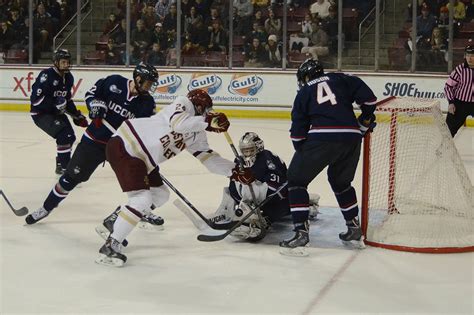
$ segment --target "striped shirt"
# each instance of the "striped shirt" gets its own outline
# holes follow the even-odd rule
[[[474,102],[474,69],[468,66],[467,62],[463,62],[454,69],[450,75],[445,85],[444,91],[450,104],[455,100],[466,102]]]

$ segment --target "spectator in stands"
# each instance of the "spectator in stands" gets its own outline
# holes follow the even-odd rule
[[[242,27],[243,34],[244,34],[251,29],[250,25],[253,13],[254,8],[251,2],[247,0],[235,0],[233,1],[233,5],[237,10],[237,15],[239,16]]]
[[[47,50],[50,46],[50,42],[52,39],[52,33],[53,27],[52,22],[51,15],[47,12],[43,3],[39,3],[37,6],[37,11],[35,15],[34,14],[34,19],[33,23],[35,30],[39,33],[40,37],[38,42],[36,43],[41,51]]]
[[[10,29],[14,35],[13,43],[11,48],[18,49],[25,49],[28,43],[27,39],[28,35],[28,28],[25,23],[25,18],[21,17],[18,9],[14,7],[10,12],[10,18],[8,22],[10,26]]]
[[[189,34],[189,40],[196,49],[203,50],[207,49],[207,47],[209,43],[209,33],[202,20],[203,19],[198,19],[194,21],[194,22],[191,26]]]
[[[251,45],[252,42],[254,38],[258,38],[260,43],[262,43],[262,44],[266,42],[268,36],[264,29],[262,25],[261,26],[258,22],[254,22],[252,26],[252,30],[247,38],[247,45]]]
[[[138,65],[142,60],[142,55],[143,55],[138,48],[137,49],[134,45],[130,45],[130,54],[129,59],[130,65]],[[122,63],[125,64],[126,64],[126,49],[122,54]]]
[[[277,36],[273,34],[269,36],[265,48],[267,56],[267,61],[266,59],[265,65],[269,67],[281,67],[282,65],[282,44],[277,42]]]
[[[119,48],[117,47],[116,47],[114,39],[110,38],[109,38],[107,43],[107,47],[105,51],[105,64],[110,65],[118,65],[122,64],[121,56],[121,52]]]
[[[267,0],[251,0],[252,3],[255,9],[263,9],[268,7],[269,5],[269,1]]]
[[[205,24],[209,31],[213,30],[212,29],[212,26],[215,20],[216,21],[221,21],[221,19],[219,15],[219,11],[214,7],[213,6],[210,10],[210,15],[209,13],[205,21]]]
[[[234,34],[238,35],[242,35],[244,34],[240,17],[237,12],[237,8],[235,7],[233,7],[233,17],[232,15],[233,30]]]
[[[147,63],[152,65],[159,66],[163,66],[166,64],[166,60],[165,56],[161,50],[160,45],[158,42],[154,42],[152,46],[152,50],[148,53],[147,59]]]
[[[246,58],[244,65],[246,67],[263,67],[264,64],[267,59],[266,56],[266,52],[264,48],[261,44],[259,39],[258,38],[254,38],[252,42],[252,45],[248,48],[247,49],[245,53],[245,60]]]
[[[188,0],[181,0],[181,8],[182,16],[189,16],[191,8],[193,5],[192,1]]]
[[[332,5],[329,9],[329,15],[326,19],[321,22],[322,23],[322,27],[328,36],[328,41],[329,53],[333,53],[337,52],[338,40],[338,26],[337,7]],[[344,42],[344,34],[342,34],[342,39]]]
[[[190,9],[189,14],[185,16],[185,21],[184,28],[185,32],[189,33],[191,25],[194,24],[197,19],[203,20],[203,17],[197,12],[196,7],[192,6]]]
[[[158,21],[157,14],[156,16],[154,6],[150,3],[146,5],[145,6],[141,15],[141,19],[143,20],[145,24],[145,28],[148,30],[152,30]]]
[[[274,12],[273,9],[269,8],[268,11],[268,17],[265,22],[265,30],[267,34],[272,35],[276,35],[278,39],[281,35],[281,29],[282,25],[281,24],[281,20],[277,18],[276,17]]]
[[[168,43],[168,37],[167,33],[163,30],[162,23],[158,22],[155,25],[155,27],[152,36],[152,42],[156,43],[157,41],[160,45],[160,49],[164,51],[165,50],[168,48],[167,41]]]
[[[302,28],[302,32],[303,36],[309,37],[311,35],[312,31],[312,17],[310,13],[306,13],[304,19],[301,23]]]
[[[125,48],[126,42],[126,19],[122,19],[119,26],[114,30],[112,32],[109,37],[113,39],[116,46],[121,48]]]
[[[131,41],[132,45],[136,47],[139,51],[139,52],[144,53],[150,45],[152,40],[151,35],[149,31],[145,29],[145,25],[143,20],[139,19],[136,23],[136,27],[131,33]]]
[[[164,17],[163,22],[163,27],[166,33],[174,32],[175,34],[177,27],[177,9],[175,4],[171,4],[169,8],[169,10],[168,14]]]
[[[461,22],[466,18],[466,9],[464,3],[459,1],[460,0],[454,0],[453,6],[454,10],[453,12],[453,16],[456,21]],[[450,8],[450,3],[447,3],[446,6],[449,10]]]
[[[108,34],[115,30],[118,27],[119,23],[117,19],[116,14],[112,13],[109,16],[109,18],[106,23],[104,27],[103,34]]]
[[[205,20],[207,16],[209,11],[208,9],[209,7],[208,1],[206,0],[195,0],[194,6],[195,6],[198,13],[203,16],[203,17]]]
[[[209,38],[208,50],[211,51],[217,51],[226,52],[227,45],[228,41],[228,35],[227,33],[223,28],[219,20],[215,20],[212,24],[212,28],[209,32],[208,38]]]
[[[329,8],[332,4],[327,0],[318,0],[310,6],[310,11],[314,18],[324,19],[329,16]]]
[[[436,27],[433,30],[432,35],[430,40],[431,48],[431,63],[437,65],[444,64],[445,60],[445,54],[447,50],[447,40],[440,28]]]
[[[417,36],[420,36],[425,39],[430,38],[434,27],[436,26],[436,20],[427,7],[423,7],[421,11],[421,15],[417,17]]]
[[[13,44],[15,40],[15,35],[11,29],[9,27],[7,21],[1,21],[0,24],[0,52],[6,52]]]
[[[158,1],[155,6],[155,12],[157,16],[158,20],[158,21],[163,22],[163,21],[165,17],[169,12],[169,9],[171,5],[171,0],[158,0]]]
[[[328,41],[328,36],[324,30],[322,29],[321,24],[317,22],[313,22],[311,27],[312,31],[308,37],[309,41],[309,46],[301,48],[301,53],[311,53],[313,60],[318,60],[320,56],[327,56],[329,53]]]
[[[254,11],[254,14],[252,22],[253,23],[257,22],[260,25],[264,26],[264,23],[265,21],[262,14],[262,11],[258,9],[259,10]]]

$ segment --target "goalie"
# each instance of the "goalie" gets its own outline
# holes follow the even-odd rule
[[[230,222],[239,220],[251,211],[254,206],[267,198],[270,198],[260,209],[265,222],[259,221],[256,214],[250,216],[248,220],[234,231],[231,235],[249,241],[257,241],[263,238],[271,224],[290,214],[290,210],[287,197],[288,191],[286,187],[278,192],[278,188],[285,184],[287,180],[286,174],[287,170],[286,164],[276,155],[265,149],[263,140],[254,132],[246,132],[239,141],[239,149],[243,158],[245,168],[238,174],[233,174],[228,187],[224,187],[222,201],[215,213],[209,220],[217,224],[226,224]],[[311,217],[316,218],[318,204],[320,196],[313,193],[310,197],[311,207]],[[251,186],[255,197],[255,201],[249,187]]]

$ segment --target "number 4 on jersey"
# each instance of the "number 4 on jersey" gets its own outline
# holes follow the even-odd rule
[[[327,83],[328,82],[322,82],[317,85],[317,100],[318,104],[322,104],[328,101],[330,101],[331,105],[335,105],[337,104],[336,97]]]

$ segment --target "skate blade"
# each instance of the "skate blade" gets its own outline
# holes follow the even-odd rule
[[[110,233],[107,228],[102,225],[99,225],[95,227],[96,234],[97,233],[103,240],[107,240],[108,237]]]
[[[107,256],[103,254],[99,254],[95,261],[98,264],[111,267],[121,267],[124,265],[124,261],[123,261],[120,259],[116,258],[112,258]]]
[[[289,247],[280,247],[280,254],[287,256],[298,257],[305,257],[309,256],[308,245],[307,245],[303,247],[287,248]]]
[[[360,240],[344,241],[342,241],[343,245],[344,245],[347,247],[355,249],[365,249],[366,247],[365,243],[364,242],[364,236],[362,236]]]
[[[150,231],[160,231],[164,230],[164,226],[162,225],[154,225],[147,222],[141,221],[137,224],[137,227],[143,230]]]

